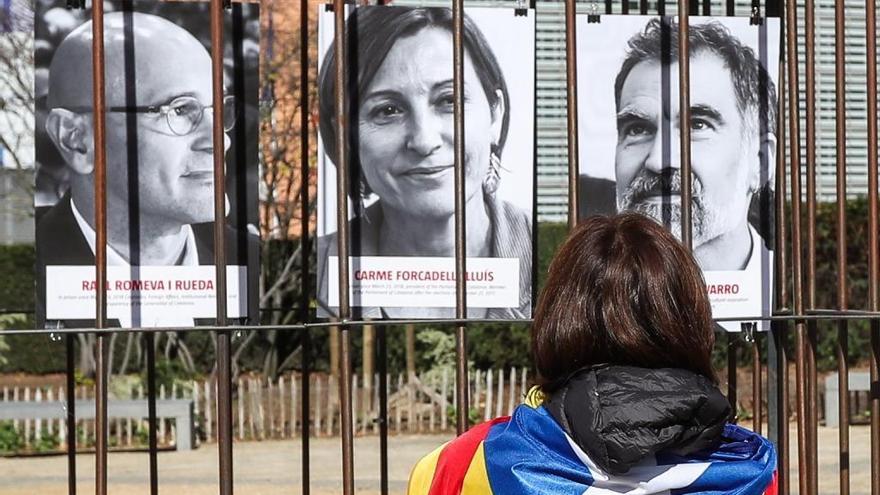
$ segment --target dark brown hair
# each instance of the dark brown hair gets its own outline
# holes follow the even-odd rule
[[[392,7],[376,5],[355,7],[346,22],[349,64],[357,69],[348,71],[348,83],[350,115],[357,116],[360,95],[365,95],[366,91],[394,44],[402,38],[415,35],[427,28],[439,28],[453,32],[452,9],[444,7]],[[503,115],[499,139],[493,151],[500,158],[506,141],[510,120],[510,99],[503,72],[487,40],[477,25],[468,15],[463,17],[463,43],[491,108],[495,108],[501,98],[507,110]],[[336,150],[337,141],[335,99],[335,73],[336,55],[332,42],[326,53],[318,78],[319,113],[319,129],[325,152],[333,163],[338,165]],[[360,170],[359,154],[355,152],[350,154],[350,184],[361,184],[362,191],[352,190],[349,195],[356,199],[358,195],[367,196],[372,192]],[[358,149],[357,118],[352,116],[349,120],[349,146],[354,149]]]
[[[539,383],[545,392],[551,393],[574,371],[597,364],[616,364],[655,368],[669,367],[687,369],[717,382],[711,364],[714,335],[710,304],[701,272],[693,257],[669,231],[645,216],[635,213],[624,213],[616,216],[593,216],[582,222],[570,235],[560,248],[551,264],[547,281],[538,302],[532,332],[532,353],[540,377]]]
[[[748,46],[744,44],[723,25],[716,22],[689,25],[689,53],[693,55],[704,52],[712,53],[721,59],[729,71],[742,121],[753,132],[762,136],[766,133],[776,134],[777,116],[777,98],[775,86],[759,56]],[[632,69],[641,62],[654,61],[667,65],[678,61],[679,36],[678,25],[671,17],[650,20],[643,30],[629,40],[627,54],[615,81],[615,101],[619,110],[622,88]]]

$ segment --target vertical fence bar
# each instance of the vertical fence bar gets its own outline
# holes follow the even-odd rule
[[[339,300],[339,321],[345,323],[350,317],[349,284],[349,241],[348,216],[348,177],[349,171],[348,148],[347,81],[346,77],[348,60],[346,56],[348,39],[346,35],[345,2],[341,0],[334,0],[334,45],[336,62],[335,71],[335,100],[338,167],[336,196],[337,209]],[[352,410],[351,404],[352,384],[351,342],[350,327],[343,324],[340,328],[340,355],[339,370],[340,422],[343,462],[343,494],[350,495],[354,493]]]
[[[678,50],[679,74],[680,160],[681,174],[681,241],[687,250],[692,250],[692,177],[690,145],[691,138],[690,129],[690,113],[689,40],[689,2],[683,0],[678,2],[678,35],[679,39]]]
[[[214,179],[214,256],[216,287],[216,322],[218,326],[227,326],[226,248],[225,241],[225,156],[221,149],[226,137],[223,125],[223,85],[224,75],[223,56],[224,52],[223,21],[223,0],[210,0],[210,23],[212,70],[213,120],[213,141],[215,148],[213,155]],[[232,413],[231,380],[231,337],[229,331],[219,331],[217,335],[217,428],[220,495],[232,495],[233,490]]]
[[[157,452],[158,443],[157,434],[156,391],[155,337],[152,332],[147,332],[145,337],[147,368],[148,434],[150,489],[151,495],[158,495],[158,475]]]
[[[797,34],[797,24],[796,1],[788,0],[786,4],[786,43],[789,103],[789,122],[792,226],[792,260],[793,290],[793,315],[798,316],[803,315],[803,279],[801,253],[801,200],[800,139]],[[803,321],[796,321],[797,342],[796,353],[797,377],[796,381],[798,438],[799,452],[803,455],[808,449],[807,434],[805,388],[806,375],[805,362],[805,330]],[[799,482],[799,494],[809,494],[808,462],[798,462]]]
[[[310,286],[311,277],[310,266],[310,238],[309,186],[310,178],[309,153],[309,118],[310,114],[309,91],[309,9],[308,0],[300,0],[300,120],[300,227],[301,257],[300,261],[301,285],[299,308],[299,322],[309,322]],[[302,330],[301,353],[301,465],[302,495],[310,495],[310,397],[311,331],[306,327]],[[291,420],[291,434],[294,434],[295,421]],[[295,416],[291,407],[291,419]],[[291,399],[295,401],[293,394]]]
[[[813,0],[806,0],[805,5],[805,91],[805,138],[807,219],[806,228],[806,298],[805,305],[807,310],[816,309],[816,176],[815,85],[815,9]],[[816,339],[818,322],[813,321],[806,323],[805,375],[807,382],[805,386],[806,415],[805,420],[808,449],[801,454],[801,462],[809,462],[811,466],[809,480],[809,494],[814,494],[816,487],[815,475],[817,464],[816,458],[817,446],[816,369]]]
[[[787,248],[786,207],[787,187],[785,177],[785,100],[786,92],[782,89],[786,76],[784,50],[780,51],[777,131],[776,178],[777,189],[776,200],[776,244],[775,285],[777,308],[789,307],[788,264]],[[780,467],[778,471],[779,481],[779,491],[781,495],[789,495],[789,477],[790,454],[788,420],[788,359],[786,347],[786,338],[789,326],[788,322],[777,321],[772,323],[772,350],[775,355],[774,365],[775,375],[773,382],[775,384],[776,422],[772,417],[768,418],[768,430],[775,428]],[[768,365],[768,386],[771,382],[771,376]]]
[[[92,71],[93,89],[95,208],[95,229],[96,233],[95,250],[96,296],[96,310],[95,329],[103,329],[106,325],[106,228],[106,190],[105,103],[103,2],[93,2],[92,7]],[[100,332],[97,336],[96,376],[96,462],[96,495],[107,495],[107,455],[108,439],[107,408],[108,395],[109,345],[109,336]]]
[[[837,266],[838,270],[837,291],[837,308],[843,311],[848,308],[847,258],[846,165],[845,58],[845,12],[843,0],[835,0],[835,87],[836,167],[837,227]],[[841,495],[850,495],[849,445],[849,414],[848,351],[848,325],[846,320],[839,320],[836,351],[838,363],[839,445],[839,486]],[[811,452],[814,465],[813,483],[817,484],[817,445]],[[817,494],[817,485],[812,490]],[[811,378],[815,380],[815,374]]]
[[[734,413],[733,422],[738,422],[738,409],[737,405],[738,399],[737,360],[739,345],[739,339],[738,335],[732,332],[727,332],[727,377],[728,383],[727,392],[727,396],[731,409]]]
[[[68,495],[76,495],[76,445],[77,435],[75,405],[75,382],[74,343],[76,336],[72,334],[68,334],[65,339],[66,349],[66,388],[65,392],[66,410],[66,429],[67,451],[68,473]],[[4,394],[4,400],[9,400],[8,395]]]
[[[310,409],[310,380],[311,358],[312,351],[311,346],[311,331],[307,328],[303,330],[302,353],[301,388],[300,416],[301,418],[301,461],[302,491],[303,495],[308,495],[310,491],[310,428],[311,424]],[[296,424],[291,423],[292,431]]]
[[[762,404],[762,369],[760,353],[760,335],[755,330],[754,339],[751,346],[752,354],[752,384],[753,392],[752,396],[753,412],[753,430],[760,435],[762,431],[762,421],[763,417]]]
[[[387,495],[389,490],[388,485],[388,417],[387,402],[388,398],[387,363],[388,356],[387,349],[386,327],[381,325],[376,328],[377,334],[377,347],[378,361],[377,365],[378,379],[378,389],[379,415],[378,419],[380,436],[380,491],[381,495]],[[444,410],[440,413],[445,415],[446,411]],[[443,392],[445,395],[445,388]]]
[[[867,110],[868,177],[869,217],[869,278],[869,310],[877,312],[880,308],[880,290],[878,290],[878,261],[880,261],[880,249],[878,245],[878,186],[877,84],[876,4],[874,0],[866,0],[866,40]],[[880,495],[880,385],[880,323],[873,319],[870,326],[871,338],[870,380],[873,385],[871,396],[871,425],[870,429],[871,439],[871,495]]]
[[[456,318],[463,319],[467,317],[466,271],[467,251],[466,247],[465,148],[464,75],[464,49],[463,34],[464,0],[452,0],[453,20],[453,74],[454,108],[454,143],[455,235],[456,289]],[[467,334],[465,325],[457,325],[456,330],[456,383],[457,405],[457,431],[460,435],[469,428],[469,410],[467,356]]]
[[[577,98],[577,61],[576,4],[576,0],[565,0],[566,61],[567,105],[567,128],[568,132],[567,141],[568,163],[568,226],[570,231],[577,225],[578,207],[578,188],[579,154]],[[623,0],[626,12],[628,12],[628,0]]]

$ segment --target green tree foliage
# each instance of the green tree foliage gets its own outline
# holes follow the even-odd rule
[[[868,220],[868,202],[866,197],[847,200],[845,207],[846,217],[846,275],[847,285],[845,289],[849,309],[869,310],[868,291],[868,261],[869,243]],[[823,309],[838,309],[838,294],[844,289],[838,285],[837,202],[829,203],[818,203],[817,208],[816,233],[816,307]],[[821,370],[829,370],[837,367],[836,351],[839,323],[831,321],[821,321],[815,325],[817,337],[817,367]],[[850,365],[866,364],[870,354],[869,336],[870,324],[864,320],[853,320],[848,322],[848,354]],[[803,257],[806,261],[806,250]]]
[[[2,273],[2,282],[0,282],[0,312],[8,312],[25,313],[33,310],[34,304],[34,293],[35,281],[34,277],[35,255],[34,245],[9,245],[0,247],[0,273]]]
[[[33,305],[33,275],[34,251],[32,246],[0,246],[0,269],[4,274],[0,289],[0,313],[4,313],[0,328],[30,328],[34,324],[29,312]],[[530,365],[528,325],[491,323],[470,325],[468,333],[468,361],[479,369]],[[258,332],[246,332],[233,343],[237,349],[250,334],[256,334],[237,357],[242,371],[263,371],[266,367],[278,372],[301,368],[300,346],[303,332],[277,332],[268,327]],[[867,202],[865,198],[847,200],[847,297],[851,309],[867,309],[868,257]],[[833,309],[837,308],[837,242],[836,203],[820,203],[817,208],[816,245],[816,308]],[[63,371],[63,343],[53,343],[45,336],[6,336],[0,339],[0,371],[38,373]],[[417,369],[425,370],[445,365],[454,357],[454,328],[423,326],[417,329]],[[567,235],[567,225],[563,223],[540,223],[537,234],[537,277],[539,288],[543,286],[550,261]],[[818,363],[820,371],[836,367],[837,322],[824,321],[816,324]],[[264,324],[293,322],[299,297],[298,269],[293,269],[298,274],[286,281],[284,295],[268,304],[281,318],[265,316]],[[853,365],[863,364],[869,356],[869,323],[853,319],[848,324],[849,361]],[[210,334],[194,333],[185,335],[199,374],[209,372],[215,356]],[[404,327],[386,327],[389,374],[405,372]],[[314,328],[312,335],[312,369],[326,371],[328,367],[327,330]],[[298,244],[295,240],[269,243],[264,254],[274,265],[281,266],[284,258],[295,254]],[[722,368],[726,363],[726,337],[719,334],[715,363]],[[353,330],[354,367],[359,367],[362,341],[359,331]],[[120,338],[116,344],[115,361],[123,354],[124,340]],[[742,351],[740,365],[749,364],[751,353]],[[183,370],[169,368],[170,375],[179,375]],[[57,347],[57,352],[46,352],[46,345]],[[315,265],[313,248],[311,264]]]

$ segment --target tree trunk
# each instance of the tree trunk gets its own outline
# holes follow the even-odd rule
[[[131,355],[132,347],[136,338],[140,339],[140,335],[133,333],[128,333],[125,348],[122,360],[119,371],[119,375],[125,375],[127,372],[129,360]]]
[[[416,374],[415,357],[415,325],[411,324],[407,324],[405,327],[405,355],[406,359],[407,381],[411,383]]]
[[[263,364],[263,376],[275,379],[277,378],[278,354],[277,341],[278,337],[277,330],[272,330],[266,333],[266,340],[268,341],[268,345],[264,355]]]
[[[340,361],[340,333],[339,328],[334,326],[329,328],[328,336],[329,340],[330,362],[330,374],[335,377],[338,377]]]
[[[113,365],[115,358],[115,352],[116,342],[118,338],[119,333],[113,333],[109,339],[107,357],[107,362],[106,367],[108,371],[108,377],[113,375]]]
[[[79,363],[78,367],[82,374],[90,377],[94,376],[95,370],[95,358],[94,354],[95,346],[95,334],[77,334],[77,338],[79,342]]]

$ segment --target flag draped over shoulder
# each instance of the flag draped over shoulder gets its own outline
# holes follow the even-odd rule
[[[761,436],[735,425],[725,425],[721,445],[715,450],[685,457],[659,453],[634,466],[626,474],[610,474],[599,468],[559,425],[544,406],[520,405],[511,417],[504,417],[479,425],[436,450],[418,463],[411,476],[408,493],[412,495],[506,495],[529,494],[577,495],[654,494],[683,495],[776,495],[776,454],[771,444]]]

